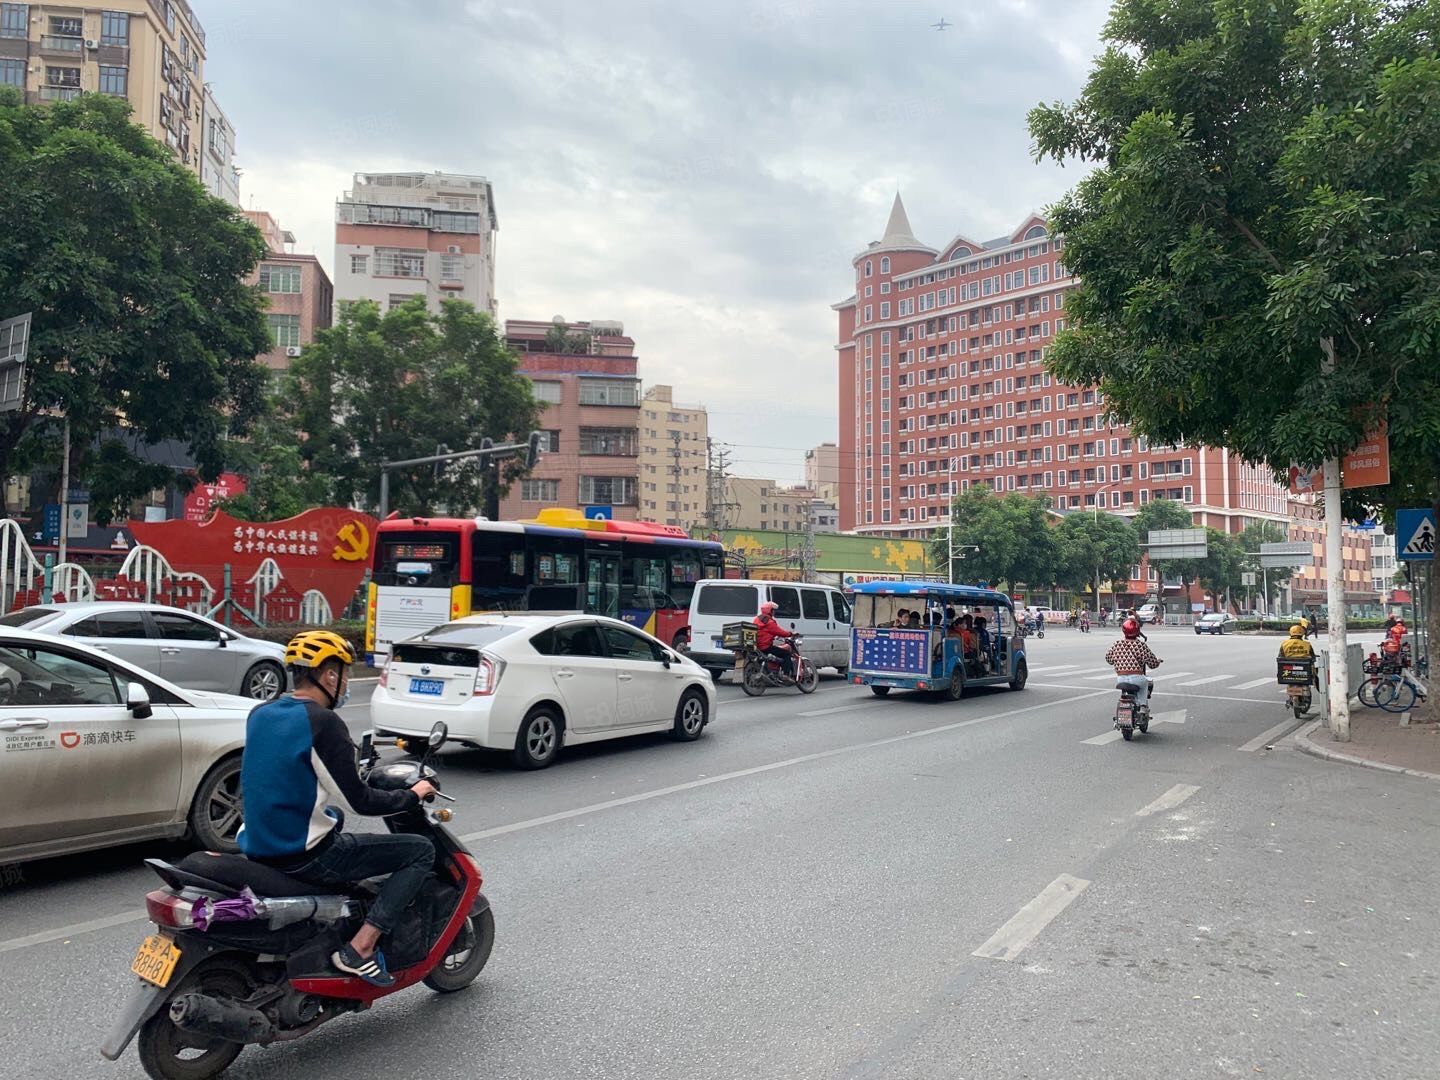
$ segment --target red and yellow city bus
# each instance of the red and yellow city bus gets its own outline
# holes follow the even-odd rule
[[[374,663],[382,663],[392,644],[473,612],[581,610],[621,618],[673,645],[685,644],[690,599],[696,580],[723,576],[724,556],[722,544],[691,539],[681,528],[653,523],[587,519],[577,510],[552,508],[525,522],[476,519],[390,517],[377,527],[367,607],[366,650]]]

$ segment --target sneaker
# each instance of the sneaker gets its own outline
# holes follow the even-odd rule
[[[378,948],[370,958],[362,958],[351,944],[347,944],[332,955],[331,962],[338,970],[357,977],[374,986],[385,987],[393,985],[396,980],[388,971],[383,954]]]

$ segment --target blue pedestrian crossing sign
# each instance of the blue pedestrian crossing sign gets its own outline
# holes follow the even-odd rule
[[[1397,556],[1401,560],[1424,561],[1434,561],[1436,537],[1436,517],[1430,509],[1398,510],[1396,534]]]
[[[609,520],[613,519],[613,507],[606,505],[592,505],[584,507],[584,515],[587,520]]]

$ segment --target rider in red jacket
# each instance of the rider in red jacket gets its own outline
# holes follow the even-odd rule
[[[779,607],[775,602],[764,602],[760,608],[760,614],[752,621],[757,628],[757,648],[762,652],[778,659],[792,679],[797,677],[794,649],[784,644],[777,643],[777,639],[783,639],[796,636],[794,631],[785,629],[774,617],[774,613]]]

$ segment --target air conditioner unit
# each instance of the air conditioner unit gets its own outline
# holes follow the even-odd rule
[[[460,246],[456,245],[449,245],[448,248],[447,253],[453,255],[461,254],[462,250]]]
[[[86,39],[84,43],[85,48],[90,51],[97,51],[99,47],[99,43],[94,39]]]
[[[289,346],[284,350],[287,357],[293,358],[301,356],[302,350],[300,346]]]

